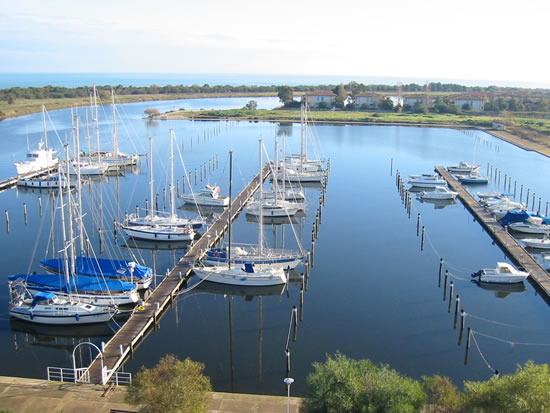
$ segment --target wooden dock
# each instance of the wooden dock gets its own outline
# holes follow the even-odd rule
[[[47,168],[39,171],[33,172],[26,174],[13,177],[0,181],[0,192],[4,191],[11,188],[16,185],[18,181],[27,178],[33,178],[37,177],[57,171],[58,166],[51,168]]]
[[[228,228],[229,214],[231,214],[231,223],[235,220],[251,198],[259,188],[259,172],[251,181],[234,199],[231,204],[209,228],[192,246],[185,255],[156,288],[148,298],[142,311],[135,311],[118,331],[102,348],[103,358],[99,357],[95,359],[89,367],[90,381],[96,384],[104,384],[117,370],[128,356],[132,354],[135,349],[164,314],[172,303],[176,293],[191,274],[193,265],[205,255],[208,249],[214,246],[222,240]],[[267,163],[263,171],[263,180],[267,179],[271,172],[271,165]],[[102,364],[105,372],[103,383],[101,370]]]
[[[461,201],[477,220],[491,236],[494,240],[514,263],[518,267],[522,268],[530,274],[529,278],[535,285],[546,301],[550,301],[550,276],[544,269],[514,237],[507,232],[507,229],[500,224],[493,215],[486,211],[480,204],[443,166],[436,166],[435,170],[445,179],[452,190],[458,192],[458,196]]]

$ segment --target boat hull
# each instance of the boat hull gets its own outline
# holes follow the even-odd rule
[[[195,268],[194,272],[200,279],[212,282],[230,285],[249,286],[270,286],[284,284],[286,283],[286,276],[283,270],[272,272],[268,272],[262,271],[250,274],[236,269],[230,270],[217,267],[206,267],[204,268]]]

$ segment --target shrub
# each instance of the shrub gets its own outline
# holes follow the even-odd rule
[[[323,363],[314,363],[314,372],[308,376],[306,395],[302,408],[302,413],[319,412],[331,413],[336,412],[419,412],[425,402],[426,396],[420,383],[402,376],[385,365],[377,366],[367,360],[353,360],[337,352],[334,357],[327,355],[327,360]]]
[[[139,412],[156,413],[193,413],[206,412],[209,407],[211,386],[209,378],[202,375],[204,364],[192,361],[188,358],[183,361],[178,360],[176,356],[169,354],[162,358],[156,366],[151,369],[142,368],[128,388],[126,399],[128,403],[139,407]]]

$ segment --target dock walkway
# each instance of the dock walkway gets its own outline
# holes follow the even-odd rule
[[[28,179],[37,177],[57,171],[57,166],[50,168],[46,168],[39,171],[31,172],[26,174],[20,175],[3,180],[0,181],[0,193],[16,185],[18,181],[23,179],[28,178]]]
[[[530,278],[543,294],[546,300],[550,300],[550,276],[544,269],[514,237],[508,233],[506,229],[496,220],[494,216],[485,210],[480,204],[443,166],[436,166],[435,170],[445,179],[452,190],[458,192],[458,197],[475,218],[480,223],[496,242],[517,266],[522,268],[530,274]]]
[[[244,189],[233,200],[230,207],[226,209],[201,237],[196,241],[185,255],[156,288],[148,298],[144,306],[144,310],[134,312],[131,316],[110,340],[103,347],[103,360],[99,357],[95,359],[89,367],[90,381],[96,384],[102,384],[102,364],[108,380],[121,365],[128,355],[132,354],[137,346],[168,309],[172,302],[175,294],[190,275],[194,264],[204,256],[209,248],[214,246],[223,239],[225,233],[228,229],[229,213],[231,217],[231,223],[235,220],[259,187],[260,174],[258,173]],[[267,179],[271,172],[271,167],[268,162],[263,169],[263,180]]]

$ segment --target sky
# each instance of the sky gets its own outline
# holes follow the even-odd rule
[[[547,20],[550,16],[550,2],[546,0],[463,0],[459,1],[439,0],[279,0],[275,1],[257,0],[93,0],[18,0],[3,3],[0,9],[0,72],[134,72],[344,75],[438,79],[464,79],[527,82],[550,86]]]

